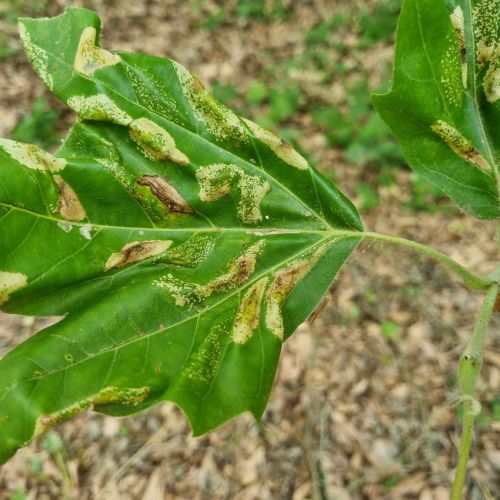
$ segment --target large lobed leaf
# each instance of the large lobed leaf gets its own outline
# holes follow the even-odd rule
[[[15,348],[0,361],[0,461],[5,461],[14,451],[48,428],[89,407],[111,415],[131,414],[163,400],[175,401],[188,416],[195,434],[202,434],[247,409],[259,420],[267,402],[283,340],[317,307],[341,267],[360,240],[361,220],[351,203],[285,142],[220,105],[194,76],[174,61],[148,55],[106,51],[98,46],[100,23],[94,12],[69,7],[60,17],[20,21],[22,40],[31,63],[52,92],[76,111],[80,118],[54,158],[36,147],[5,140],[0,141],[0,307],[7,312],[34,315],[64,315],[64,319]]]
[[[463,210],[481,219],[497,219],[500,215],[500,133],[498,127],[500,120],[500,0],[404,0],[398,26],[393,87],[389,94],[372,96],[375,107],[394,132],[411,167],[450,196]]]

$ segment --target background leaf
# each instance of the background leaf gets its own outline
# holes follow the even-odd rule
[[[500,0],[447,1],[421,0],[405,0],[398,25],[393,88],[388,94],[372,96],[375,107],[394,132],[411,167],[449,195],[465,211],[481,219],[494,219],[499,217],[500,155],[500,135],[497,128],[500,118],[500,49],[499,24]]]
[[[195,77],[177,63],[154,56],[108,52],[97,45],[100,21],[92,11],[70,8],[57,18],[21,21],[21,36],[30,61],[48,87],[81,117],[54,158],[37,147],[2,139],[0,146],[0,301],[7,312],[36,315],[65,315],[64,319],[18,346],[0,361],[0,460],[6,460],[15,450],[46,429],[89,407],[114,415],[134,413],[162,400],[175,401],[188,415],[195,435],[205,432],[247,409],[260,418],[268,398],[282,343],[317,307],[344,262],[359,242],[360,218],[351,203],[286,143],[248,120],[243,120],[215,100]]]

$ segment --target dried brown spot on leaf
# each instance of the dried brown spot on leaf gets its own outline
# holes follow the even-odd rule
[[[121,61],[120,57],[97,46],[96,45],[96,41],[97,33],[94,27],[89,26],[84,29],[80,38],[78,47],[74,63],[75,70],[86,75],[91,76],[96,70],[106,66],[117,64]]]
[[[173,242],[170,240],[150,240],[146,241],[142,241],[132,242],[124,246],[121,251],[117,252],[111,254],[106,263],[105,268],[106,271],[115,267],[119,268],[132,263],[136,263],[157,255],[168,249]]]
[[[440,120],[431,126],[431,129],[457,154],[467,161],[486,171],[491,171],[491,167],[489,164],[480,153],[460,132],[443,120]]]
[[[234,324],[232,339],[236,343],[243,343],[247,342],[254,332],[259,326],[261,305],[264,292],[269,278],[265,277],[257,281],[247,292],[243,298],[240,305]]]
[[[27,282],[27,276],[21,273],[15,272],[8,272],[0,271],[0,305],[6,303],[9,299],[11,293],[16,291],[25,286]]]
[[[173,186],[168,183],[163,177],[146,175],[139,178],[137,181],[138,185],[148,186],[154,196],[158,198],[165,206],[169,212],[174,212],[178,213],[191,214],[195,211],[190,207],[186,201]]]
[[[54,175],[53,178],[58,188],[60,197],[58,211],[65,220],[70,221],[80,221],[86,217],[86,213],[78,197],[72,187],[59,175]]]

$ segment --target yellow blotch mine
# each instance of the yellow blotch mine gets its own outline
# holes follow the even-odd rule
[[[257,281],[246,293],[241,302],[234,324],[232,338],[233,342],[244,344],[249,340],[255,330],[259,327],[261,304],[265,289],[269,278],[265,277]]]
[[[46,86],[51,90],[53,90],[53,81],[48,69],[48,55],[46,51],[32,42],[29,34],[24,24],[20,23],[19,26],[21,40],[27,56],[31,64]]]
[[[97,33],[94,27],[89,26],[84,29],[81,35],[75,57],[74,64],[75,70],[91,77],[95,71],[103,67],[117,64],[121,61],[120,57],[96,46],[96,41]]]
[[[498,32],[498,27],[500,7],[500,0],[481,0],[474,6],[472,14],[474,30],[474,35],[476,43],[476,62],[480,68],[486,63],[490,61],[498,60],[499,54],[498,54],[500,42]]]
[[[257,256],[263,249],[265,242],[263,239],[255,243],[233,261],[229,265],[227,271],[213,280],[204,285],[193,283],[185,282],[176,278],[170,274],[163,278],[156,280],[153,284],[158,287],[166,289],[173,297],[176,305],[183,307],[188,306],[206,299],[214,293],[221,293],[236,288],[244,283],[248,280],[255,270]]]
[[[464,88],[467,88],[467,61],[466,46],[465,33],[464,16],[462,8],[458,5],[450,16],[450,19],[452,23],[459,46],[461,58],[462,72],[462,80]]]
[[[166,207],[169,212],[174,212],[178,213],[191,214],[195,211],[190,207],[186,201],[173,186],[168,183],[163,177],[146,175],[139,178],[136,182],[140,185],[147,186],[150,188],[152,194]]]
[[[39,416],[36,422],[32,440],[51,428],[65,421],[83,411],[96,405],[113,404],[119,404],[136,406],[147,398],[150,391],[149,387],[129,388],[106,387],[96,394],[71,405],[59,411],[52,413]]]
[[[192,353],[183,370],[187,378],[199,382],[207,384],[211,381],[216,373],[221,352],[221,345],[220,338],[227,335],[222,325],[217,325],[212,327],[200,346],[194,353]]]
[[[24,287],[27,283],[27,276],[21,273],[15,272],[8,272],[0,271],[0,305],[5,303],[9,300],[10,294]]]
[[[493,103],[500,99],[500,39],[499,34],[500,4],[500,0],[481,0],[473,7],[473,15],[474,35],[476,42],[476,62],[480,69],[485,65],[489,65],[484,74],[483,86],[486,98],[489,102]]]
[[[147,241],[139,241],[130,243],[124,246],[121,251],[113,253],[108,259],[105,266],[105,272],[112,268],[119,268],[129,264],[143,261],[149,258],[160,254],[169,248],[172,243],[172,240],[149,240]]]
[[[189,164],[190,160],[186,155],[176,148],[175,142],[172,136],[165,130],[154,122],[146,118],[140,118],[130,123],[130,133],[131,137],[141,148],[145,156],[153,160],[168,160],[183,165]]]
[[[107,121],[121,125],[127,126],[134,120],[127,113],[122,110],[105,94],[95,94],[97,95],[85,96],[73,96],[68,99],[67,103],[81,118],[89,120],[103,121]]]
[[[308,166],[307,160],[301,155],[288,143],[271,132],[261,127],[257,124],[247,119],[243,119],[246,124],[257,139],[265,144],[282,160],[289,165],[301,170],[307,170]]]
[[[465,160],[477,166],[485,171],[490,171],[491,167],[481,154],[476,149],[460,132],[443,120],[440,120],[431,126],[431,129],[457,154]]]
[[[73,188],[59,175],[54,175],[53,178],[59,190],[59,205],[58,210],[62,217],[67,221],[80,221],[86,217],[85,211]]]
[[[184,94],[188,100],[198,121],[204,124],[210,133],[219,139],[231,139],[242,142],[248,142],[248,136],[244,127],[239,117],[227,107],[217,101],[197,78],[194,77],[188,70],[178,63],[173,62],[181,86]]]
[[[178,266],[187,267],[195,267],[208,256],[213,249],[217,238],[215,236],[206,234],[197,234],[185,242],[168,251],[163,262],[167,262]]]
[[[0,147],[12,158],[24,166],[31,169],[50,172],[57,172],[63,170],[66,165],[66,160],[54,157],[40,148],[34,145],[27,144],[5,139],[0,139]]]
[[[321,245],[313,254],[301,258],[293,262],[284,268],[274,273],[272,282],[267,290],[266,297],[266,327],[282,341],[284,337],[284,329],[282,313],[282,304],[297,284],[313,267],[326,252],[328,245]]]
[[[500,45],[497,51],[496,61],[492,62],[484,78],[483,86],[487,100],[492,103],[497,101],[500,97]]]
[[[242,168],[236,165],[219,163],[200,167],[196,172],[196,178],[200,186],[199,197],[204,202],[210,202],[218,199],[226,195],[230,192],[234,184],[240,193],[240,199],[238,205],[238,216],[243,223],[256,223],[262,220],[262,214],[260,209],[260,205],[262,200],[271,187],[268,182],[259,177],[246,174]]]

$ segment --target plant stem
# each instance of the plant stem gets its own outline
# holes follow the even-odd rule
[[[382,241],[406,247],[417,251],[432,258],[440,263],[445,267],[458,275],[468,287],[474,290],[485,291],[489,288],[494,281],[491,279],[481,277],[471,272],[454,260],[445,254],[439,251],[420,243],[414,241],[399,237],[392,236],[374,232],[365,232],[357,233],[353,231],[339,231],[339,233],[348,233],[370,239]]]
[[[462,439],[459,449],[459,458],[451,494],[451,500],[460,500],[466,477],[469,454],[475,418],[479,413],[481,408],[479,402],[474,399],[475,388],[480,372],[483,360],[484,343],[489,322],[494,310],[495,303],[499,289],[499,283],[493,283],[489,288],[473,333],[466,346],[460,358],[459,369],[459,384],[463,393],[462,397],[464,408]]]

